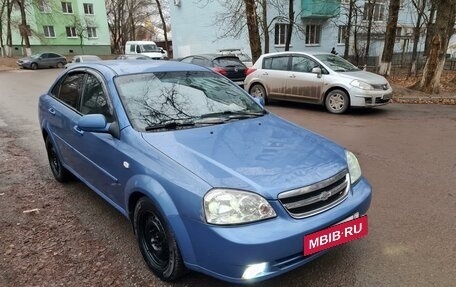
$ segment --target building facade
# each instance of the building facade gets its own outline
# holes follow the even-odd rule
[[[339,54],[343,54],[345,49],[345,37],[349,32],[349,55],[353,57],[357,55],[366,55],[369,22],[371,23],[368,55],[372,57],[380,57],[383,50],[384,39],[388,17],[388,10],[389,0],[356,0],[352,10],[351,19],[352,28],[348,31],[347,27],[350,4],[350,0],[294,0],[294,7],[296,23],[293,29],[290,50],[295,51],[320,51],[329,52],[334,48]],[[250,55],[250,52],[247,29],[237,38],[228,37],[228,38],[221,37],[227,28],[217,25],[227,6],[221,1],[175,0],[170,5],[171,22],[173,33],[174,57],[183,57],[190,54],[207,53],[212,53],[224,48],[239,48]],[[267,21],[269,25],[269,52],[284,51],[287,30],[288,6],[288,1],[270,0],[267,7]],[[410,0],[401,0],[395,48],[395,54],[409,54],[412,50],[412,32],[417,19],[417,13]],[[424,51],[424,33],[418,46],[418,51]],[[372,9],[372,20],[369,21],[367,10]]]
[[[66,55],[86,54],[105,55],[111,54],[110,42],[110,38],[105,5],[104,1],[96,0],[28,0],[26,5],[27,21],[27,32],[30,41],[32,54],[45,51],[50,52],[54,52]],[[20,28],[21,18],[19,8],[15,5],[13,9],[11,24],[12,30],[13,55],[17,56],[24,55],[24,40],[20,32]],[[3,44],[6,45],[6,17],[3,17]]]

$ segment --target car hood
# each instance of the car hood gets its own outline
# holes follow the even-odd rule
[[[144,52],[140,54],[143,55],[153,58],[163,58],[164,56],[165,55],[160,52]]]
[[[24,58],[20,58],[18,61],[22,62],[29,61],[33,60],[35,58],[29,57],[22,57]]]
[[[338,75],[345,78],[354,79],[360,80],[370,84],[384,84],[388,83],[386,79],[384,77],[377,74],[365,71],[354,71],[352,72],[337,72]]]
[[[305,186],[326,179],[347,168],[344,149],[324,138],[275,116],[269,114],[259,118],[235,121],[224,124],[175,131],[143,133],[143,137],[147,142],[214,187],[227,187],[255,191],[270,199],[276,199],[280,192]]]

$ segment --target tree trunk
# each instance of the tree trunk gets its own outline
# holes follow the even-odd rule
[[[366,43],[366,47],[364,55],[364,64],[367,65],[367,63],[369,55],[370,46],[371,38],[371,34],[373,18],[373,13],[375,5],[376,0],[373,1],[369,0],[368,15],[368,22]]]
[[[166,24],[162,9],[161,10],[161,5],[159,0],[155,0],[159,13],[163,27],[164,36],[165,40],[165,48],[168,53],[170,52],[169,49]]]
[[[252,59],[254,63],[261,55],[261,44],[259,32],[258,27],[258,23],[255,4],[255,0],[244,0],[246,10],[246,14],[247,24],[249,36],[249,42],[251,50]]]
[[[414,88],[429,93],[439,93],[440,87],[440,78],[444,65],[446,52],[449,40],[452,34],[455,21],[456,11],[456,3],[452,2],[449,3],[445,0],[435,0],[436,10],[436,19],[434,25],[434,32],[435,32],[429,47],[429,51],[426,63],[421,80],[414,85]]]
[[[4,48],[3,35],[3,23],[0,19],[0,53],[1,54],[0,56],[4,57],[4,51],[3,46]],[[1,20],[3,17],[6,5],[6,1],[3,1],[0,10],[0,18]]]
[[[289,22],[287,28],[287,32],[285,46],[285,51],[289,51],[291,40],[294,23],[294,0],[289,0],[289,15],[288,20]]]
[[[347,59],[348,59],[349,55],[350,41],[350,34],[352,26],[352,22],[353,12],[354,8],[355,0],[350,0],[349,5],[348,17],[346,29],[345,34],[346,32],[345,39],[344,58]]]
[[[383,51],[379,70],[379,74],[386,76],[389,76],[391,69],[391,65],[394,49],[396,34],[398,17],[400,5],[400,0],[390,0],[389,9],[389,18],[386,29],[386,33],[384,47]]]
[[[262,7],[262,27],[264,35],[264,51],[265,53],[269,53],[269,31],[267,17],[267,0],[263,0],[261,1]]]
[[[21,19],[20,32],[23,39],[25,43],[26,55],[29,56],[31,55],[31,48],[28,33],[29,33],[27,25],[26,15],[25,6],[25,0],[17,0],[16,2],[19,6],[20,11],[21,15]]]
[[[11,22],[12,4],[11,0],[6,0],[7,2],[6,7],[7,5],[7,36],[6,43],[7,45],[5,50],[7,58],[8,57],[12,57],[12,41]]]
[[[415,7],[417,11],[417,19],[416,24],[413,30],[413,44],[412,53],[411,64],[408,76],[411,76],[412,74],[416,75],[417,69],[418,47],[420,36],[421,27],[422,19],[426,5],[426,1],[424,0],[420,0]],[[418,5],[422,5],[420,6],[418,8]]]
[[[436,9],[435,5],[435,1],[433,1],[431,0],[431,5],[428,20],[426,24],[427,25],[427,29],[425,42],[424,55],[426,55],[427,56],[429,51],[429,47],[431,44],[432,39],[435,32],[434,29],[434,21]]]

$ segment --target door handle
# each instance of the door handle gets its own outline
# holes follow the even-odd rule
[[[266,72],[264,72],[263,75],[267,76],[269,74]]]
[[[51,107],[51,108],[48,109],[48,112],[53,115],[56,115],[56,113],[55,109]]]
[[[82,136],[84,133],[84,131],[80,130],[76,124],[73,129],[73,130]]]
[[[297,77],[293,74],[288,77],[292,78],[296,78]]]

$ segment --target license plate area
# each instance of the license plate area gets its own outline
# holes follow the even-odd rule
[[[304,257],[333,247],[339,245],[346,243],[350,241],[362,238],[368,234],[368,220],[366,215],[361,217],[342,222],[330,227],[304,236],[304,241],[303,239],[304,247]]]

